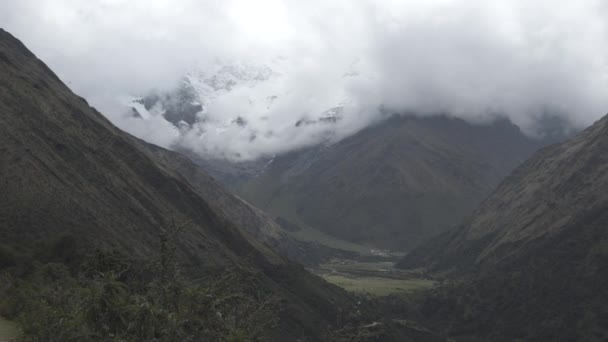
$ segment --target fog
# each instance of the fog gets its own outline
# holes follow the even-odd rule
[[[608,111],[608,5],[602,1],[537,1],[515,0],[479,1],[453,0],[397,1],[345,0],[329,1],[261,0],[257,1],[131,0],[78,1],[74,0],[3,0],[0,25],[21,40],[52,68],[74,91],[83,96],[118,126],[142,138],[166,147],[187,147],[205,156],[248,159],[266,156],[321,142],[338,140],[384,118],[386,113],[445,114],[462,118],[474,123],[487,122],[498,116],[507,116],[531,136],[537,134],[537,119],[547,114],[558,116],[575,127],[585,127]],[[238,84],[229,91],[216,92],[212,101],[205,102],[204,119],[188,130],[180,130],[158,115],[139,120],[124,114],[129,110],[125,97],[175,90],[184,75],[195,72],[209,72],[221,64],[269,67],[274,74],[264,82]],[[342,119],[334,123],[297,126],[299,120],[314,120],[329,108],[343,107]],[[229,124],[240,116],[247,125]]]

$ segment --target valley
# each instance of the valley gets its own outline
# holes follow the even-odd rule
[[[428,290],[436,283],[432,280],[427,278],[422,272],[418,271],[405,270],[395,267],[396,263],[404,257],[405,253],[383,249],[379,249],[354,243],[337,238],[300,223],[297,230],[286,230],[295,240],[322,246],[328,248],[329,254],[321,256],[323,261],[308,267],[309,271],[320,276],[327,281],[348,291],[358,294],[366,294],[374,296],[384,296],[393,294],[404,295],[423,290]],[[284,220],[276,220],[284,223]]]
[[[322,262],[309,267],[309,271],[320,276],[327,281],[348,291],[358,294],[366,294],[376,296],[384,296],[392,294],[406,295],[414,292],[430,289],[436,282],[425,277],[423,272],[399,269],[395,266],[398,261],[402,259],[405,253],[383,249],[379,249],[357,244],[334,237],[308,226],[299,226],[299,230],[290,230],[286,232],[297,240],[327,247],[334,255],[325,255]],[[335,253],[342,256],[335,257]]]
[[[608,342],[608,114],[599,116],[608,106],[608,81],[591,74],[608,75],[606,60],[587,60],[586,38],[573,47],[569,42],[588,21],[562,21],[574,8],[550,14],[527,17],[532,7],[486,6],[481,2],[394,8],[380,2],[361,7],[357,1],[314,7],[315,19],[305,12],[308,4],[256,2],[253,7],[237,0],[229,7],[210,1],[207,7],[178,0],[169,8],[159,2],[120,1],[84,8],[76,2],[29,6],[26,1],[24,6],[1,5],[0,27],[0,342],[273,342]],[[257,37],[258,21],[268,21],[268,31],[287,31],[284,38],[257,44],[245,36],[230,43],[230,32],[244,30]],[[41,28],[71,18],[65,28],[36,40],[37,25],[17,25],[12,11],[29,14]],[[193,22],[183,10],[212,12],[215,24],[206,31],[196,24],[206,17],[197,11]],[[109,27],[112,35],[87,29],[90,21]],[[138,12],[159,27],[153,30],[128,12]],[[67,37],[54,48],[39,44],[53,37]],[[153,48],[144,54],[136,49],[143,39]],[[397,13],[401,10],[425,19],[420,23]],[[508,21],[494,20],[495,12],[509,12]],[[289,12],[277,28],[269,19]],[[485,27],[474,23],[477,13],[482,10]],[[222,16],[239,9],[246,18]],[[352,32],[324,36],[347,26]],[[98,57],[92,61],[84,51],[90,49]],[[557,28],[567,23],[568,36]],[[107,49],[121,41],[121,49]],[[574,57],[564,52],[574,47]]]
[[[309,269],[314,273],[320,276],[327,281],[341,287],[350,292],[361,294],[367,294],[375,296],[384,296],[393,294],[398,295],[411,295],[421,291],[428,290],[434,286],[436,282],[427,278],[419,271],[404,270],[395,268],[395,261],[389,261],[391,258],[382,258],[376,261],[361,261],[341,259],[334,259],[315,268]]]
[[[235,176],[241,168],[237,162],[229,171],[216,171],[212,175],[240,197],[276,218],[283,218],[293,231],[303,228],[302,237],[317,231],[341,240],[374,248],[407,251],[432,236],[445,231],[471,214],[476,207],[508,173],[548,141],[532,139],[507,119],[498,119],[490,123],[474,124],[447,116],[425,117],[394,115],[334,144],[322,144],[276,156],[269,164],[254,174],[241,172],[235,182]],[[201,162],[202,167],[209,165]]]

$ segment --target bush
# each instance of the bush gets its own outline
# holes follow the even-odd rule
[[[97,251],[90,256],[83,258],[77,268],[60,262],[36,263],[30,264],[32,271],[20,276],[5,272],[0,281],[0,312],[10,318],[17,320],[22,330],[21,341],[35,342],[70,341],[198,341],[203,340],[222,341],[264,341],[268,331],[277,320],[278,299],[266,291],[260,276],[242,269],[227,270],[221,277],[212,278],[205,284],[194,284],[180,277],[171,238],[163,238],[158,259],[151,263],[147,263],[131,260],[116,252]],[[65,247],[64,243],[52,245]]]

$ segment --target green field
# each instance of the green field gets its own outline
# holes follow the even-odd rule
[[[361,272],[377,274],[392,274],[396,273],[400,275],[411,276],[413,272],[396,269],[395,270],[393,261],[373,261],[369,262],[340,259],[334,259],[319,266],[320,269],[322,269],[333,272],[339,271],[337,272],[357,273]]]
[[[1,317],[0,318],[0,342],[7,342],[17,337],[18,330],[16,325],[12,322],[6,320]]]
[[[426,279],[419,272],[411,271],[406,271],[394,268],[394,262],[390,261],[364,262],[352,260],[340,259],[335,259],[311,270],[329,282],[341,287],[351,292],[364,293],[380,296],[385,296],[391,294],[406,293],[410,293],[431,288],[436,283],[432,280]]]
[[[390,294],[403,293],[410,293],[421,290],[427,289],[433,286],[434,282],[430,280],[422,279],[396,279],[377,277],[364,277],[336,275],[330,275],[322,275],[323,278],[329,282],[341,287],[348,291],[360,293],[366,293],[378,296],[385,296]]]

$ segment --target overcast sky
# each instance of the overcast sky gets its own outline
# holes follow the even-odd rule
[[[0,25],[20,39],[53,69],[76,92],[84,97],[122,128],[161,145],[182,144],[205,153],[240,154],[250,158],[273,154],[326,139],[323,129],[295,131],[292,124],[304,115],[340,104],[346,107],[345,119],[331,133],[339,139],[379,119],[378,109],[427,115],[443,112],[477,122],[485,120],[499,114],[506,115],[528,132],[533,133],[535,119],[545,111],[562,115],[576,125],[588,125],[608,111],[608,2],[599,0],[491,0],[401,0],[307,0],[1,0],[0,5]],[[216,106],[215,117],[243,115],[260,137],[252,141],[250,133],[237,128],[200,135],[203,129],[183,137],[170,125],[157,118],[144,123],[124,119],[120,99],[127,95],[145,94],[152,89],[171,89],[187,71],[197,66],[204,69],[219,59],[271,66],[281,56],[280,79],[269,85],[254,88],[246,87],[226,96]],[[283,96],[274,108],[247,107],[254,99],[275,94]]]

